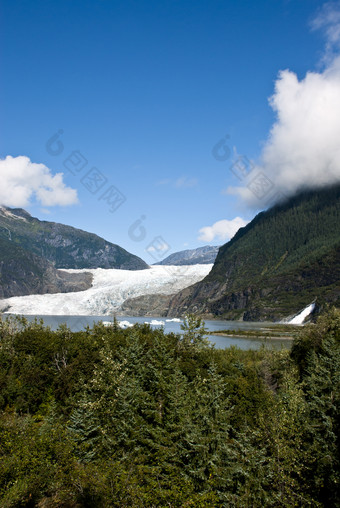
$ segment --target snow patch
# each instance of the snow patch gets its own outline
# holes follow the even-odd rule
[[[25,222],[27,222],[27,219],[24,217],[14,214],[9,210],[6,207],[0,206],[0,213],[1,213],[5,216],[9,217],[10,218],[21,220]]]
[[[165,324],[165,322],[161,320],[151,320],[151,322],[145,321],[145,324],[148,324],[152,326],[164,326]]]
[[[170,319],[166,319],[166,322],[182,322],[182,320],[178,318],[174,318]]]

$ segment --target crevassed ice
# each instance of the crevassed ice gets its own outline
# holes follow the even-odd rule
[[[141,270],[135,271],[112,269],[64,270],[70,272],[91,272],[93,276],[93,286],[87,290],[73,293],[63,293],[14,297],[0,301],[0,310],[10,306],[8,312],[17,314],[38,315],[109,315],[113,313],[117,313],[126,299],[149,294],[170,294],[175,293],[203,279],[210,271],[213,265],[204,265],[168,266],[156,265],[147,270]]]

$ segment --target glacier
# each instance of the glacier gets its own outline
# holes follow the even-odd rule
[[[152,265],[150,269],[133,271],[117,269],[84,269],[80,270],[70,269],[64,271],[71,273],[89,272],[93,274],[93,280],[92,287],[81,292],[34,295],[8,298],[0,301],[0,308],[11,314],[38,315],[84,315],[88,316],[97,315],[111,315],[118,312],[126,299],[151,294],[170,294],[175,293],[201,280],[210,272],[213,265],[201,264],[203,265],[190,265],[172,266]]]

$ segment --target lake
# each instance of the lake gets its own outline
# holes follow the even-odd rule
[[[209,340],[218,348],[222,349],[233,346],[246,350],[253,349],[258,349],[264,344],[268,347],[278,349],[291,347],[292,341],[288,339],[268,339],[244,338],[220,336],[212,334],[208,336]],[[37,316],[27,315],[26,318],[31,321],[36,317],[43,320],[45,324],[51,327],[51,329],[56,330],[60,324],[65,323],[73,331],[78,331],[82,330],[87,326],[92,327],[95,322],[102,321],[112,321],[112,317],[106,316],[45,316],[41,315]],[[211,332],[222,330],[255,330],[262,331],[264,326],[269,325],[275,327],[274,323],[266,323],[235,321],[213,320],[208,320],[204,322],[206,327]],[[127,321],[132,324],[148,322],[152,327],[160,327],[152,322],[164,322],[163,328],[166,333],[181,333],[180,325],[183,323],[174,321],[167,318],[151,317],[135,317],[117,316],[118,321]]]

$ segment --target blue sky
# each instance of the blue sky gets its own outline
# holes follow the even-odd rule
[[[221,221],[233,221],[236,216],[249,221],[258,210],[265,208],[275,192],[275,179],[271,176],[272,189],[265,197],[251,203],[229,189],[244,183],[239,163],[252,166],[260,159],[276,115],[267,101],[273,94],[280,70],[290,69],[301,82],[309,71],[322,72],[325,45],[324,34],[311,29],[311,23],[324,4],[316,0],[198,1],[30,0],[2,0],[0,4],[1,24],[1,131],[0,158],[26,156],[33,164],[42,164],[49,168],[51,178],[58,173],[64,173],[65,194],[60,184],[58,197],[52,196],[53,184],[40,175],[51,189],[48,196],[34,192],[23,206],[40,219],[61,222],[98,234],[151,262],[173,252],[206,244],[207,236],[198,231]],[[217,160],[212,153],[215,146],[224,137],[226,148],[214,151],[224,160]],[[222,236],[215,236],[210,230],[211,244],[224,244]],[[77,201],[74,194],[68,193],[67,187],[77,191],[78,203],[63,205]],[[61,131],[57,144],[50,140]],[[224,222],[220,226],[228,229],[228,223]]]

